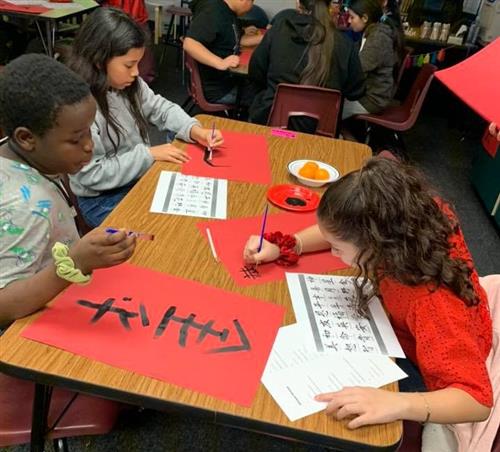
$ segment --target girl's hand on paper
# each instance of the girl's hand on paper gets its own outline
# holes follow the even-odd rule
[[[249,264],[258,264],[266,262],[271,262],[279,258],[280,254],[280,250],[278,246],[269,242],[264,239],[262,243],[262,248],[260,252],[257,251],[259,247],[260,240],[260,236],[254,235],[250,237],[245,246],[244,253],[243,252],[244,261]]]
[[[326,414],[334,416],[339,420],[348,418],[352,418],[347,424],[347,428],[354,429],[366,425],[386,423],[401,419],[406,405],[406,400],[397,393],[380,389],[365,387],[346,387],[337,392],[321,394],[315,397],[315,401],[327,402]]]
[[[500,129],[495,123],[491,123],[489,126],[489,131],[491,135],[493,135],[500,143]]]
[[[214,129],[212,138],[212,129],[202,128],[196,125],[191,128],[190,136],[193,140],[199,143],[212,149],[216,148],[224,143],[224,139],[220,130]]]
[[[123,263],[133,255],[136,245],[136,238],[130,234],[130,237],[124,229],[112,234],[108,233],[103,228],[96,228],[85,235],[69,249],[69,255],[73,260],[76,267],[84,274],[89,274],[95,269],[109,267]]]
[[[154,159],[158,161],[163,161],[180,164],[184,163],[190,160],[189,155],[183,150],[176,147],[171,144],[165,144],[161,145],[150,147],[150,152]]]

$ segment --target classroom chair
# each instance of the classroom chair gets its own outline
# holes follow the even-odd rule
[[[367,133],[366,142],[369,143],[371,130],[373,125],[382,127],[391,130],[394,134],[396,141],[404,147],[402,141],[398,132],[407,131],[415,124],[419,114],[433,78],[437,67],[431,64],[424,64],[420,70],[414,82],[408,95],[401,105],[389,106],[382,112],[378,114],[364,114],[353,117],[357,120],[365,121],[367,124]]]
[[[170,17],[170,19],[165,36],[163,36],[162,40],[165,46],[174,46],[177,50],[177,59],[176,63],[178,68],[182,56],[183,40],[189,27],[192,15],[191,11],[188,7],[184,7],[185,3],[189,7],[190,2],[183,0],[181,0],[181,6],[170,5],[165,11]],[[160,64],[162,64],[166,51],[166,47],[164,47],[160,59]]]
[[[188,115],[196,104],[203,111],[212,113],[219,112],[227,112],[236,108],[236,105],[230,104],[223,104],[211,103],[207,101],[204,95],[198,64],[188,53],[184,52],[185,66],[189,74],[189,82],[187,87],[189,96],[182,106],[182,108],[186,110]]]
[[[404,49],[402,61],[398,71],[397,71],[395,79],[395,84],[393,92],[393,96],[396,96],[398,92],[402,78],[403,76],[414,49],[410,47],[405,47]]]
[[[67,451],[67,445],[66,438],[76,436],[105,434],[110,432],[114,425],[120,412],[125,408],[122,404],[107,400],[73,392],[58,388],[53,388],[51,402],[48,417],[48,427],[47,438],[54,440],[54,451]],[[35,385],[31,381],[14,378],[0,373],[0,448],[30,442],[33,402]]]
[[[337,123],[340,111],[342,98],[340,91],[308,85],[300,85],[280,83],[277,88],[267,125],[271,127],[287,128],[291,119],[299,117],[308,117],[318,122],[314,133],[332,138],[336,136],[337,127]]]

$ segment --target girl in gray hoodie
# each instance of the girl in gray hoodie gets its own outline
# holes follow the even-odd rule
[[[166,161],[174,163],[185,163],[189,158],[186,152],[170,144],[151,146],[148,135],[148,125],[155,125],[160,130],[175,132],[177,138],[189,142],[198,142],[206,146],[216,147],[224,142],[220,131],[215,131],[212,138],[212,129],[204,129],[196,119],[190,117],[181,107],[154,93],[138,75],[138,65],[144,53],[146,43],[143,29],[121,10],[110,8],[98,8],[83,23],[75,40],[69,66],[88,83],[98,106],[96,117],[91,129],[94,150],[91,162],[70,179],[71,186],[78,198],[79,206],[85,219],[90,226],[98,226],[128,192],[135,183],[150,167],[154,161]]]

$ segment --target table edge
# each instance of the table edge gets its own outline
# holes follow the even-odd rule
[[[32,381],[35,383],[64,388],[89,395],[160,411],[165,411],[168,406],[175,408],[178,412],[195,416],[202,419],[212,419],[214,423],[276,436],[317,446],[340,448],[344,451],[355,452],[372,451],[383,452],[391,452],[397,450],[402,440],[402,435],[396,443],[385,446],[370,445],[301,430],[239,416],[186,405],[181,403],[141,395],[66,378],[8,364],[0,360],[0,372],[10,376]]]

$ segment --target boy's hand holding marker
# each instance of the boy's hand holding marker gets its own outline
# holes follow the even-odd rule
[[[97,228],[91,231],[84,236],[70,248],[69,255],[73,260],[76,267],[86,276],[96,269],[109,267],[120,264],[128,260],[134,252],[136,244],[136,239],[135,235],[130,235],[124,230],[119,230],[115,233],[108,233],[105,229]]]
[[[218,69],[222,71],[228,70],[230,68],[235,68],[239,66],[240,62],[240,57],[237,55],[230,55],[227,57],[222,59],[221,58],[217,68]]]

